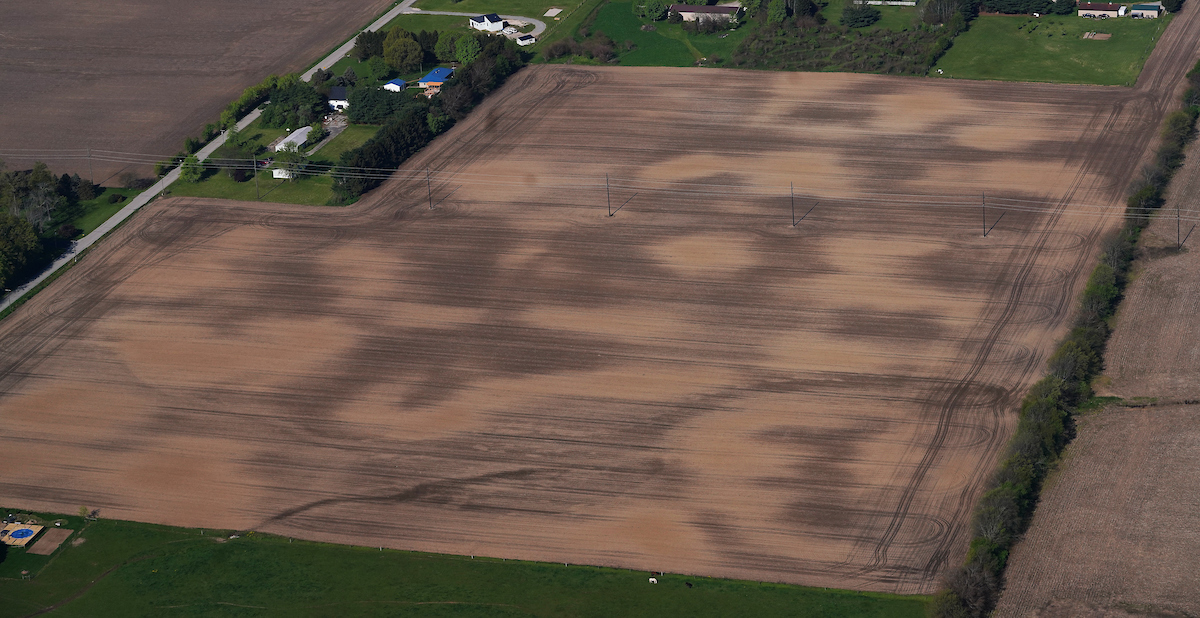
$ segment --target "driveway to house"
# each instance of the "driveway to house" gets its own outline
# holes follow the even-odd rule
[[[413,6],[417,0],[404,0],[368,26],[364,31],[377,31],[396,17],[402,14],[415,14],[444,15],[470,17],[479,15],[479,13],[436,11],[424,11]],[[328,69],[351,52],[354,46],[355,39],[351,38],[321,61],[302,74],[302,78],[307,82],[318,69]],[[499,15],[505,20],[518,20],[534,25],[534,29],[529,33],[536,37],[545,31],[547,27],[543,21],[530,17],[514,15]]]

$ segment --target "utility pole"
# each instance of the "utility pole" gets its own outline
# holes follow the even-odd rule
[[[605,174],[606,184],[606,194],[608,213],[611,218],[614,213],[612,212],[611,205],[611,196],[609,184],[609,178],[607,173]]]
[[[252,158],[252,164],[253,168],[252,172],[254,176],[256,191],[256,199],[260,199],[259,187],[258,178],[258,174],[256,156],[255,154]]]
[[[987,227],[986,216],[986,194],[981,192],[982,198],[982,212],[983,236],[986,237],[988,233]]]
[[[427,168],[427,193],[428,197],[429,209],[433,209],[432,195],[431,188],[431,183],[430,170],[431,169]]]
[[[795,216],[794,190],[794,183],[790,182],[789,184],[791,201],[791,214],[793,222],[793,227],[796,227],[797,223]]]
[[[88,154],[87,154],[89,165],[89,182],[94,185],[94,175],[92,167],[92,158],[90,152],[90,144],[88,147]]]
[[[1180,206],[1177,200],[1177,250],[1181,250],[1182,246],[1182,243],[1180,239],[1180,231],[1181,226],[1180,219]]]

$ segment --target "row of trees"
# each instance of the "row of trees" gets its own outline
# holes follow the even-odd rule
[[[346,204],[382,183],[382,178],[362,176],[361,168],[382,169],[395,169],[439,134],[448,129],[454,121],[464,118],[474,105],[525,64],[515,42],[503,37],[487,37],[475,59],[461,66],[443,87],[439,95],[430,100],[411,99],[392,108],[392,103],[380,103],[380,108],[395,109],[378,133],[359,148],[343,153],[338,167],[333,170],[335,198]],[[351,94],[370,102],[378,95]]]
[[[947,588],[934,599],[933,616],[940,618],[982,617],[989,615],[997,602],[1010,549],[1029,524],[1047,471],[1060,456],[1071,435],[1071,414],[1077,406],[1091,397],[1091,380],[1101,371],[1104,348],[1110,333],[1109,321],[1115,312],[1128,279],[1137,241],[1153,213],[1163,204],[1165,191],[1175,171],[1183,164],[1185,146],[1194,138],[1197,119],[1200,115],[1200,62],[1188,75],[1189,88],[1184,99],[1185,108],[1169,115],[1163,124],[1162,141],[1154,159],[1131,188],[1125,226],[1106,241],[1101,258],[1090,277],[1081,298],[1077,320],[1072,331],[1047,362],[1048,375],[1034,385],[1021,406],[1019,427],[1007,447],[1007,453],[975,511],[972,524],[974,533],[965,563],[949,576]]]
[[[0,160],[0,288],[8,288],[51,260],[67,246],[65,241],[77,235],[78,231],[71,223],[83,212],[79,201],[95,199],[97,187],[76,175],[55,176],[44,163],[36,163],[30,170],[8,170]]]
[[[468,64],[474,61],[482,51],[482,43],[473,33],[453,31],[422,31],[414,33],[401,28],[393,28],[387,31],[365,32],[357,36],[353,53],[359,60],[369,62],[378,57],[389,67],[401,73],[409,73],[439,62],[456,62]]]

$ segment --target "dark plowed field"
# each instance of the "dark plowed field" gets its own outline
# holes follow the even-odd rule
[[[0,151],[85,149],[90,148],[137,153],[171,154],[181,149],[186,136],[198,136],[204,124],[216,121],[225,105],[238,97],[242,90],[269,75],[301,70],[365,25],[390,4],[389,0],[342,0],[331,2],[205,0],[105,0],[101,2],[40,1],[5,2],[0,19],[0,80],[7,94],[4,113],[0,114]],[[112,181],[124,169],[120,163],[95,161],[93,173],[97,182]],[[46,159],[55,172],[89,173],[88,161]],[[30,167],[33,158],[7,157],[10,168]],[[148,174],[148,167],[132,170]]]
[[[172,198],[155,204],[0,326],[0,493],[9,504],[47,509],[101,508],[109,516],[186,525],[249,528],[330,541],[905,592],[928,592],[965,550],[967,514],[1014,423],[1014,407],[1066,325],[1076,292],[1111,218],[1076,215],[1079,206],[1116,204],[1188,60],[1155,55],[1142,90],[831,75],[545,66],[525,70],[369,198],[345,210]],[[986,239],[974,196],[1037,207],[1008,210]],[[788,182],[797,185],[797,218],[821,202],[793,228]]]

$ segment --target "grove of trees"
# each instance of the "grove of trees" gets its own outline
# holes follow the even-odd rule
[[[82,212],[81,200],[93,199],[96,195],[96,186],[76,175],[55,176],[44,163],[37,163],[29,170],[8,170],[0,160],[0,288],[11,288],[53,259],[67,246],[66,241],[75,236],[78,232],[72,223]]]

